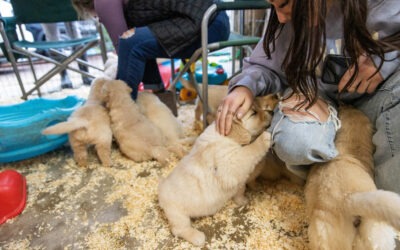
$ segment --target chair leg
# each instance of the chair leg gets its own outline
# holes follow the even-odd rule
[[[36,85],[28,91],[23,96],[22,98],[25,99],[36,90],[51,78],[55,75],[68,68],[76,72],[80,73],[82,72],[78,70],[73,68],[69,68],[68,65],[72,62],[76,60],[80,57],[90,48],[94,46],[98,42],[93,42],[89,43],[76,51],[70,56],[66,58],[61,63],[54,60],[53,61],[53,62],[56,66],[49,71],[36,81]],[[31,53],[40,58],[44,57],[33,52]],[[52,60],[47,59],[44,59],[51,62]],[[23,49],[20,53],[24,53]]]
[[[11,64],[14,71],[23,96],[27,95],[26,94],[26,91],[23,85],[23,84],[20,73],[18,68],[16,59],[14,56],[13,50],[11,46],[10,42],[5,31],[4,23],[2,22],[0,22],[0,31],[3,41],[5,49]]]

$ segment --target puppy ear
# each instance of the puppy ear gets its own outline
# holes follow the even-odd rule
[[[246,145],[250,143],[252,139],[250,132],[245,129],[242,124],[242,121],[237,119],[238,118],[234,118],[232,124],[232,126],[230,132],[227,136],[229,138],[230,138],[241,145]]]
[[[263,110],[272,112],[274,110],[280,99],[278,94],[269,94],[269,95],[258,97],[256,99],[258,102],[258,104],[261,108]]]

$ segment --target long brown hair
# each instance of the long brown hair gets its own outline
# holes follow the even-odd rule
[[[301,106],[306,105],[306,108],[310,107],[317,101],[318,91],[318,85],[316,71],[317,67],[321,61],[326,47],[326,26],[325,22],[327,10],[329,8],[331,0],[297,0],[293,2],[292,17],[292,22],[294,33],[284,60],[282,66],[287,78],[288,83],[295,93],[300,93],[304,95],[305,99]],[[375,74],[380,70],[384,61],[384,53],[391,50],[400,49],[400,36],[399,32],[383,40],[374,40],[366,27],[366,23],[368,11],[367,6],[367,0],[340,0],[343,14],[343,21],[344,43],[343,51],[351,58],[351,62],[354,66],[354,73],[347,83],[345,89],[349,87],[355,79],[359,71],[358,65],[355,63],[361,55],[376,55],[381,59]],[[271,58],[271,54],[275,47],[275,41],[284,25],[279,22],[274,7],[272,6],[269,20],[266,32],[264,38],[264,49],[268,58]]]
[[[84,19],[90,18],[90,14],[87,12],[94,10],[94,0],[71,0],[72,5],[77,12],[79,18]]]

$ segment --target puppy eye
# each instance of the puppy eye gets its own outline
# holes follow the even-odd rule
[[[254,116],[258,113],[254,111],[253,111],[250,115],[250,117]]]

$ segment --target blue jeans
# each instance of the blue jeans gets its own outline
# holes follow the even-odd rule
[[[374,153],[375,173],[375,181],[378,188],[393,191],[400,194],[400,70],[399,70],[386,80],[373,95],[369,95],[356,102],[354,105],[365,113],[373,123],[375,130],[373,137],[373,142],[376,148]]]
[[[378,188],[393,191],[400,194],[400,71],[398,71],[390,77],[371,95],[367,95],[350,103],[365,113],[369,118],[374,126],[375,132],[373,136],[373,142],[376,148],[374,155],[375,171],[375,181]],[[278,107],[275,113],[269,130],[273,135],[273,150],[292,172],[305,179],[311,164],[317,162],[325,162],[334,158],[337,154],[334,141],[337,126],[335,106],[330,106],[330,116],[326,122],[322,122],[314,120],[302,121],[294,121],[282,112]]]
[[[162,82],[157,63],[155,58],[190,58],[196,49],[201,47],[201,38],[187,47],[183,48],[177,54],[169,56],[165,50],[164,50],[148,27],[137,27],[133,36],[119,39],[118,66],[117,78],[126,82],[132,89],[132,98],[136,100],[139,82],[143,82],[145,84],[159,84]],[[208,42],[214,42],[223,41],[228,39],[230,31],[229,19],[224,11],[218,13],[214,20],[210,23],[208,31]]]

